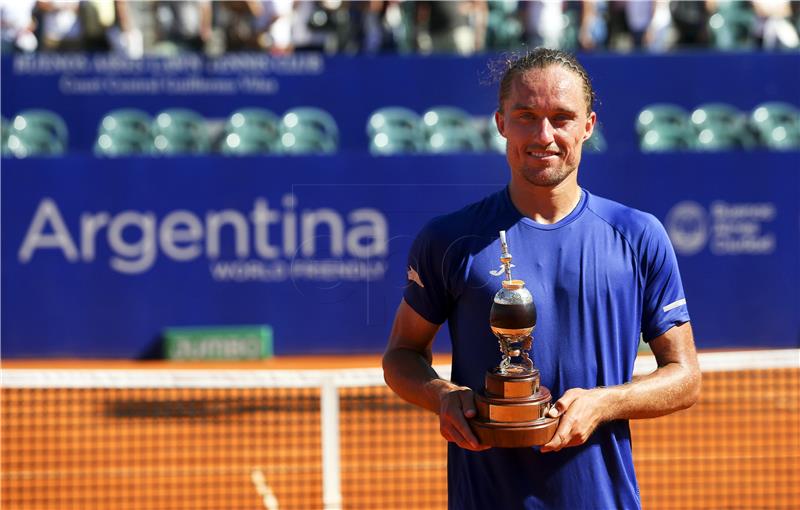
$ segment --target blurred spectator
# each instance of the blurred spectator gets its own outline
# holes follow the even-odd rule
[[[63,52],[82,50],[82,29],[78,13],[80,2],[71,0],[59,1],[40,1],[35,2],[34,17],[38,19],[39,40],[41,44],[41,49],[47,51],[56,51]]]
[[[204,50],[206,42],[210,39],[212,27],[211,8],[210,0],[161,0],[155,2],[156,38],[157,44],[164,48],[166,53],[173,53],[171,46],[175,46],[178,51],[200,51]]]
[[[186,50],[220,56],[226,51],[264,51],[277,55],[300,51],[323,51],[328,54],[433,53],[469,55],[484,51],[516,50],[522,44],[583,51],[629,51],[633,49],[660,52],[676,48],[749,48],[757,44],[766,49],[800,49],[800,0],[708,0],[692,1],[660,0],[466,0],[456,1],[372,0],[358,1],[336,0],[56,0],[0,0],[3,52],[29,51],[113,51],[135,59],[147,54],[173,55]],[[714,22],[724,19],[724,34]]]
[[[607,4],[607,0],[583,0],[581,7],[581,11],[579,35],[579,43],[581,49],[588,51],[605,48],[608,37],[607,19],[608,15]]]
[[[475,53],[484,47],[486,30],[487,12],[487,6],[485,1],[475,0],[471,1],[450,2],[422,1],[415,2],[416,14],[415,20],[417,29],[416,40],[418,50],[422,53],[453,53],[461,55],[467,55]]]
[[[560,48],[565,26],[563,13],[566,3],[560,0],[535,0],[524,3],[522,8],[524,13],[526,39],[530,47],[537,47],[542,46],[554,49]]]
[[[714,0],[688,1],[673,0],[669,2],[669,7],[672,20],[676,33],[675,45],[680,48],[695,47],[703,47],[708,46],[709,42],[708,25],[709,19],[714,9]]]
[[[0,0],[0,34],[2,34],[2,53],[21,52],[31,52],[36,50],[38,46],[38,40],[34,33],[36,26],[32,13],[37,0]]]
[[[628,51],[632,49],[659,52],[667,51],[674,42],[669,6],[667,0],[629,0],[627,1],[612,1],[610,5],[609,38],[609,48],[615,51]]]
[[[267,46],[272,54],[284,54],[291,53],[293,48],[292,41],[292,30],[293,0],[269,0],[263,2],[265,10],[265,22],[267,25]]]
[[[104,52],[110,49],[108,34],[115,24],[116,20],[115,4],[113,0],[85,0],[80,2],[78,13],[82,30],[82,49],[91,52]]]
[[[214,26],[221,31],[221,36],[224,42],[222,50],[235,52],[260,50],[269,48],[271,42],[266,38],[269,25],[268,12],[264,2],[250,0],[248,1],[237,1],[215,2],[213,14]]]
[[[796,28],[791,24],[792,12],[792,7],[789,0],[752,0],[753,9],[757,17],[757,23],[755,29],[756,36],[761,42],[762,47],[766,49],[795,49],[800,47],[800,39]]]

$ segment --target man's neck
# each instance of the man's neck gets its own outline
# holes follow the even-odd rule
[[[576,180],[569,178],[554,187],[547,187],[535,186],[528,183],[521,186],[512,181],[509,187],[511,200],[515,207],[525,216],[538,223],[545,224],[554,224],[566,217],[573,211],[580,201],[581,195],[581,190]]]

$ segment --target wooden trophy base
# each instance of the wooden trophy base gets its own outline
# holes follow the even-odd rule
[[[526,447],[545,444],[552,438],[559,424],[559,418],[552,418],[547,414],[550,408],[551,396],[550,391],[539,383],[539,372],[535,369],[531,372],[502,374],[496,368],[487,372],[485,379],[485,392],[475,394],[475,401],[478,415],[470,421],[471,427],[482,444],[497,447]]]

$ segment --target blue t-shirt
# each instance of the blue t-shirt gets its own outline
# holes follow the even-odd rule
[[[630,381],[641,335],[646,342],[689,320],[676,259],[665,230],[656,217],[582,191],[581,201],[567,217],[554,224],[539,224],[521,215],[512,203],[507,188],[457,212],[434,219],[420,232],[409,254],[410,281],[403,296],[406,302],[426,320],[440,325],[447,320],[452,341],[452,381],[476,390],[483,388],[485,371],[500,362],[499,346],[489,327],[489,314],[494,295],[501,287],[502,278],[489,273],[500,268],[499,230],[506,230],[509,250],[513,257],[512,277],[524,280],[534,299],[539,318],[533,336],[532,359],[541,373],[541,383],[550,389],[556,401],[567,389],[618,385]],[[448,454],[449,506],[453,509],[624,509],[641,507],[633,465],[628,421],[620,420],[600,425],[584,445],[542,454],[537,448],[497,448],[475,453],[450,444]]]

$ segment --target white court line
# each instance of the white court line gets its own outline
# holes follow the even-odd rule
[[[272,489],[267,482],[264,474],[261,468],[257,467],[251,471],[251,480],[259,496],[261,496],[263,505],[266,510],[279,510],[279,503]]]

